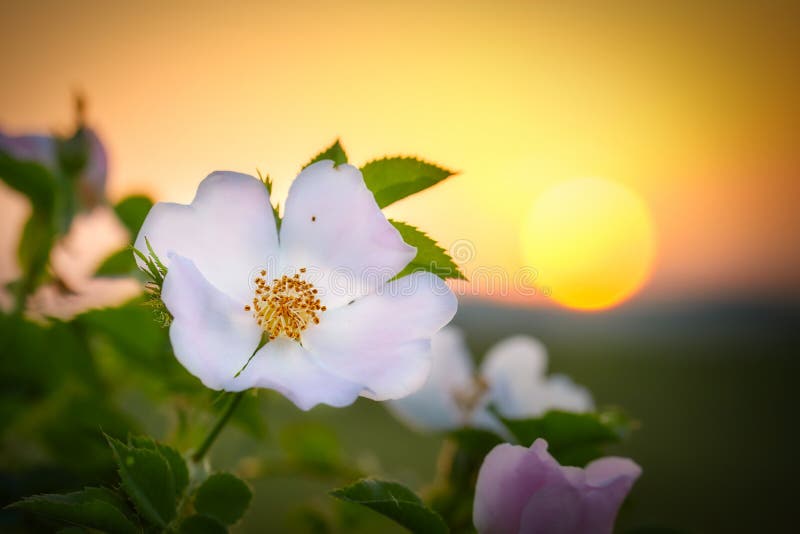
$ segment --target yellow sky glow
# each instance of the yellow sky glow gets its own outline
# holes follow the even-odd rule
[[[652,214],[658,250],[650,279],[640,294],[669,299],[681,294],[783,291],[794,282],[800,256],[787,229],[798,224],[798,216],[787,200],[798,193],[798,157],[791,144],[800,115],[796,101],[800,80],[786,52],[800,48],[791,20],[797,20],[797,7],[680,2],[644,9],[643,3],[535,2],[306,2],[298,4],[184,2],[106,3],[86,1],[6,5],[0,25],[4,82],[0,86],[0,128],[15,132],[68,127],[71,118],[70,93],[78,87],[89,96],[89,116],[109,145],[112,158],[111,197],[146,191],[160,199],[189,202],[199,181],[212,170],[265,171],[276,179],[275,195],[282,200],[301,163],[339,136],[356,164],[388,153],[417,155],[461,171],[459,176],[390,208],[389,215],[424,228],[445,246],[467,238],[476,251],[465,271],[494,265],[512,274],[534,262],[518,246],[526,218],[537,197],[555,183],[587,176],[603,177],[631,189]],[[502,298],[533,304],[549,304],[548,298],[511,295]]]

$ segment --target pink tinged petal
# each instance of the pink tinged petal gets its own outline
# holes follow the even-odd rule
[[[362,386],[332,374],[315,364],[309,354],[300,344],[285,337],[280,337],[262,346],[239,377],[250,387],[258,387],[276,390],[289,399],[302,410],[307,410],[320,403],[338,407],[350,405],[359,396]]]
[[[319,290],[323,302],[330,308],[344,305],[380,286],[400,272],[415,257],[416,249],[406,244],[380,210],[372,193],[368,190],[358,169],[349,165],[334,166],[331,160],[317,162],[304,169],[294,181],[288,195],[280,233],[282,264],[293,269],[308,267],[310,278]]]
[[[641,468],[631,460],[623,458],[607,457],[592,462],[585,469],[585,484],[580,487],[583,494],[583,513],[581,533],[606,532],[612,532],[618,511],[633,485],[641,474]]]
[[[234,376],[243,367],[258,345],[262,332],[250,314],[244,311],[242,306],[209,283],[189,259],[174,254],[171,259],[169,271],[165,279],[162,291],[163,302],[174,318],[170,328],[170,338],[175,355],[181,364],[192,374],[197,377],[210,389],[238,391],[248,387],[246,383]]]
[[[543,389],[547,358],[546,350],[542,344],[533,338],[526,336],[515,336],[503,340],[489,350],[481,367],[481,373],[490,386],[490,399],[500,413],[509,418],[521,418],[539,415],[545,411],[546,393]]]
[[[322,312],[319,325],[312,325],[303,334],[303,343],[311,352],[316,362],[326,370],[343,378],[362,385],[365,390],[362,395],[378,400],[398,399],[416,391],[426,382],[431,366],[430,338],[453,318],[458,305],[455,296],[441,279],[427,272],[417,272],[385,285],[379,292],[362,298],[347,306]]]
[[[465,343],[464,337],[460,330],[454,327],[446,327],[433,336],[431,343],[432,362],[430,374],[424,385],[415,393],[403,398],[389,402],[388,406],[392,412],[412,427],[423,430],[446,430],[458,428],[466,424],[465,415],[454,398],[458,391],[466,391],[473,387],[474,377],[474,365]]]
[[[271,271],[275,269],[278,248],[277,235],[268,193],[262,182],[248,175],[231,172],[215,172],[202,181],[191,204],[157,203],[148,214],[136,240],[135,247],[146,253],[146,237],[162,261],[168,262],[170,254],[177,254],[191,259],[206,279],[217,288],[243,305],[254,297],[251,282],[256,270],[263,267]]]
[[[521,516],[531,497],[552,479],[561,477],[557,464],[544,450],[544,455],[537,453],[540,439],[530,449],[520,446],[505,444],[498,445],[485,458],[478,475],[473,512],[473,521],[479,533],[484,534],[519,533]]]
[[[577,534],[581,519],[579,512],[581,508],[581,494],[563,478],[554,478],[534,494],[527,503],[521,514],[518,533],[533,534]]]
[[[603,458],[592,463],[585,469],[559,465],[547,451],[547,443],[539,438],[529,449],[505,444],[497,447],[487,456],[479,473],[474,508],[474,522],[479,533],[604,534],[611,534],[618,508],[642,470],[630,460],[618,458]]]

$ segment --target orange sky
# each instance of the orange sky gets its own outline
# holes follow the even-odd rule
[[[71,121],[70,91],[80,87],[90,99],[89,115],[110,148],[112,159],[111,198],[142,190],[170,200],[189,201],[198,182],[212,170],[266,171],[277,179],[276,195],[282,198],[300,163],[339,136],[356,164],[386,153],[416,154],[462,171],[459,177],[389,209],[390,215],[425,228],[445,246],[464,238],[474,243],[476,255],[466,268],[497,265],[511,272],[523,266],[519,229],[536,196],[549,185],[568,178],[599,177],[620,182],[638,193],[652,210],[657,238],[656,269],[639,298],[676,299],[727,295],[799,294],[799,245],[800,155],[795,148],[800,120],[798,61],[800,9],[791,6],[747,7],[748,2],[672,2],[665,6],[641,2],[482,2],[304,2],[300,3],[228,2],[184,2],[107,3],[86,1],[4,5],[0,26],[0,72],[0,128],[16,132],[68,127]]]

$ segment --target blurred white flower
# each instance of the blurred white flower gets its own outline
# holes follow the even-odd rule
[[[304,169],[291,186],[278,233],[267,189],[259,179],[233,172],[214,172],[201,183],[192,204],[157,203],[147,216],[134,246],[147,251],[146,238],[168,269],[160,297],[174,318],[169,329],[176,358],[209,388],[238,391],[257,386],[277,390],[304,410],[322,402],[336,407],[350,404],[360,395],[377,400],[397,399],[416,391],[427,379],[431,364],[430,337],[451,320],[457,308],[456,298],[441,279],[425,271],[392,280],[415,255],[416,249],[406,244],[382,213],[357,168],[347,165],[334,166],[332,161],[321,161]]]
[[[432,343],[433,361],[430,377],[423,387],[413,395],[389,403],[390,409],[401,419],[413,427],[422,430],[450,430],[468,426],[505,433],[502,425],[487,408],[491,403],[502,416],[509,418],[526,418],[538,416],[551,409],[579,412],[593,410],[593,400],[588,390],[573,383],[568,377],[561,375],[546,376],[547,354],[542,344],[533,338],[521,335],[508,338],[493,346],[486,355],[477,373],[461,331],[454,327],[447,327],[434,336]]]

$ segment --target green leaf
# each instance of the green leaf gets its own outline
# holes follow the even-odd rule
[[[143,195],[133,195],[125,198],[114,206],[114,210],[120,220],[130,233],[132,237],[136,236],[153,204],[152,200]]]
[[[169,465],[175,485],[175,490],[176,498],[179,498],[188,485],[189,481],[189,473],[187,465],[184,459],[178,451],[171,447],[145,436],[136,436],[130,438],[131,444],[136,447],[153,450],[159,452]]]
[[[227,527],[215,519],[204,515],[195,514],[184,519],[181,523],[179,529],[179,534],[223,534],[228,532]]]
[[[102,277],[125,276],[135,274],[138,270],[134,257],[134,253],[128,248],[118,250],[118,251],[107,257],[96,270],[94,275]]]
[[[577,413],[553,410],[540,417],[531,419],[508,419],[501,417],[499,418],[522,446],[530,446],[537,438],[544,438],[548,443],[548,451],[563,465],[581,466],[604,455],[603,448],[607,445],[618,442],[627,434],[632,425],[631,421],[621,413],[613,411],[598,413]]]
[[[279,210],[279,204],[273,204],[272,195],[273,183],[271,178],[268,174],[262,175],[261,171],[257,169],[257,173],[260,180],[264,185],[270,197],[270,203],[272,210],[273,216],[277,230],[280,231],[281,224],[281,220]]]
[[[373,479],[363,479],[349,486],[331,491],[331,495],[341,500],[358,504],[369,508],[387,517],[414,532],[435,533],[445,533],[449,530],[440,515],[426,506],[416,494],[401,484]]]
[[[450,432],[448,437],[452,438],[461,449],[482,457],[486,455],[496,446],[504,442],[502,438],[494,433],[486,430],[471,428],[464,428]]]
[[[344,149],[340,143],[341,142],[337,139],[332,145],[318,154],[302,167],[304,169],[314,163],[324,160],[334,160],[334,167],[348,162],[348,159]]]
[[[113,438],[105,436],[115,456],[123,488],[135,505],[140,515],[156,526],[164,527],[176,516],[175,481],[168,462],[157,450],[129,446]]]
[[[252,498],[252,492],[244,481],[229,473],[217,473],[208,477],[198,489],[195,496],[195,508],[198,513],[214,518],[227,525],[231,525],[237,522],[243,515],[247,509]]]
[[[113,533],[132,534],[140,532],[124,499],[117,495],[113,491],[103,488],[86,488],[81,491],[65,494],[47,494],[32,496],[11,505],[11,507],[27,511],[46,518],[79,526]]]
[[[0,177],[7,185],[26,196],[34,207],[51,216],[55,206],[55,198],[58,187],[56,179],[46,167],[34,162],[17,160],[0,151]]]
[[[428,188],[455,174],[455,172],[412,157],[393,157],[374,160],[364,165],[361,169],[367,187],[372,191],[379,206],[383,208],[399,200]]]
[[[415,257],[395,278],[400,278],[417,271],[425,271],[433,273],[443,279],[451,278],[460,279],[466,279],[463,274],[448,253],[426,234],[415,227],[399,221],[390,220],[391,224],[398,230],[403,240],[408,244],[417,248],[417,253]]]

